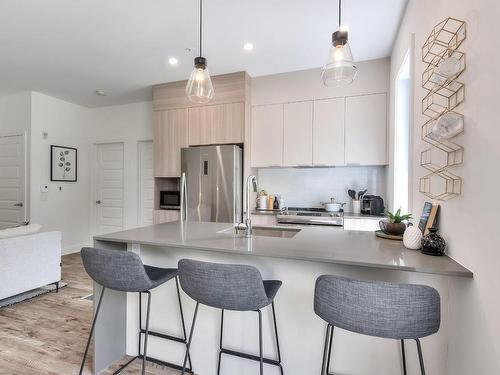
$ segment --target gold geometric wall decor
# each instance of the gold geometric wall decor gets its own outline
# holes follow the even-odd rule
[[[466,69],[466,54],[458,49],[466,38],[466,22],[450,17],[448,17],[433,28],[422,48],[422,61],[427,64],[422,74],[422,87],[429,92],[422,98],[422,114],[429,118],[421,127],[421,139],[432,146],[421,152],[420,165],[430,173],[420,179],[419,191],[431,199],[445,201],[458,196],[462,193],[462,178],[454,173],[450,169],[462,164],[464,159],[464,148],[452,140],[463,132],[464,116],[456,110],[465,99],[465,84],[457,80]]]

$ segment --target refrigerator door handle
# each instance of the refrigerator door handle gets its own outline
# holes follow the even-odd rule
[[[187,195],[187,186],[186,175],[184,171],[181,176],[181,187],[180,208],[180,220],[183,221],[187,221],[188,196]]]

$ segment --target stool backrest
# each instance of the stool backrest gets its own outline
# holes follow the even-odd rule
[[[81,256],[86,271],[93,280],[104,287],[115,290],[129,292],[135,292],[146,291],[150,289],[152,283],[145,271],[144,266],[140,258],[137,254],[131,252],[115,250],[108,250],[86,247],[81,249]]]
[[[182,289],[192,298],[196,301],[202,304],[221,309],[241,311],[250,311],[257,310],[269,304],[269,300],[264,289],[263,282],[260,272],[253,266],[210,263],[187,259],[183,259],[178,262],[179,278]]]
[[[439,330],[440,322],[440,294],[433,288],[428,286],[420,285],[355,280],[336,276],[325,275],[319,277],[316,282],[314,307],[315,313],[332,325],[350,331],[377,337],[400,339],[414,339],[431,335]]]

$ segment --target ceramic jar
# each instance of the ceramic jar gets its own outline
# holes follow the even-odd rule
[[[403,242],[404,246],[408,249],[415,250],[417,250],[421,248],[421,242],[423,235],[421,231],[418,227],[417,227],[410,224],[409,225],[405,231],[403,237]]]
[[[429,255],[437,256],[441,256],[445,254],[446,244],[445,240],[437,233],[437,228],[429,228],[429,233],[423,237],[421,241],[422,249],[422,253]]]

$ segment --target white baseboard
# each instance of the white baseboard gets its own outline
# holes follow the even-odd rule
[[[66,255],[80,252],[81,248],[86,246],[90,246],[92,245],[88,243],[84,243],[82,244],[78,244],[66,246],[63,248],[62,249],[62,255]]]

